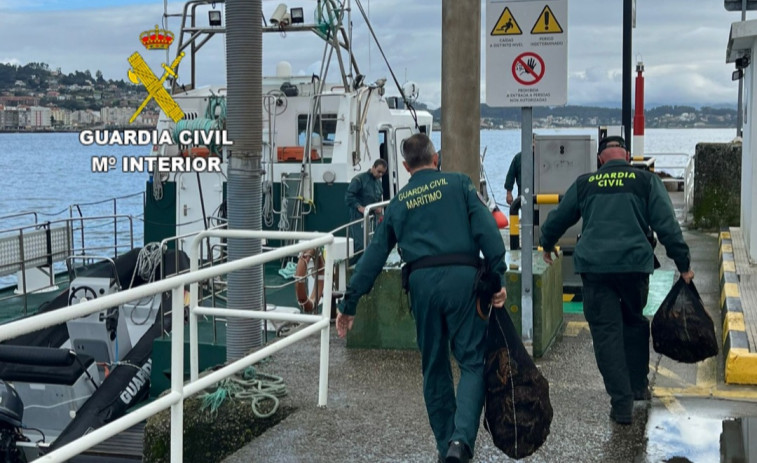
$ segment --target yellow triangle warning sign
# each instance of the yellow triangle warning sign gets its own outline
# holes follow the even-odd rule
[[[531,34],[556,34],[563,33],[563,30],[548,5],[546,5],[539,16],[532,29],[531,30]]]
[[[522,31],[509,9],[509,7],[506,7],[494,27],[491,32],[491,36],[502,35],[521,35]]]

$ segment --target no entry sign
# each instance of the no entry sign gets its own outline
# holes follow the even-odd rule
[[[486,101],[489,106],[516,107],[565,105],[567,100],[567,22],[568,0],[488,0],[486,10],[487,25],[485,30],[487,35],[486,50]]]
[[[517,56],[513,62],[512,67],[512,72],[513,76],[518,83],[529,86],[536,84],[541,80],[545,73],[544,61],[538,54],[531,52],[526,52]]]

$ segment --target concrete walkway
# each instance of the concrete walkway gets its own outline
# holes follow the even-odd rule
[[[317,408],[318,358],[319,339],[312,338],[278,354],[259,367],[261,371],[283,376],[290,390],[286,403],[298,408],[289,417],[225,460],[226,463],[269,462],[436,462],[435,445],[426,416],[421,390],[420,356],[416,350],[390,351],[347,349],[332,329],[331,338],[328,407]],[[655,354],[652,348],[650,381],[656,397],[653,401],[636,403],[634,411],[634,423],[630,426],[616,426],[608,417],[610,404],[594,359],[591,336],[582,315],[566,314],[564,328],[560,337],[544,357],[536,362],[550,384],[550,397],[554,413],[550,436],[544,446],[526,460],[536,462],[578,461],[585,462],[645,462],[646,447],[646,426],[649,410],[680,394],[716,397],[739,393],[723,384],[723,353],[718,358],[692,365],[681,364]],[[720,288],[718,235],[685,230],[685,237],[691,248],[697,287],[715,323],[719,338],[722,333],[719,308]],[[474,462],[511,461],[493,445],[482,425],[479,434]],[[665,271],[674,269],[673,263],[664,256],[664,248],[659,245],[657,252]]]

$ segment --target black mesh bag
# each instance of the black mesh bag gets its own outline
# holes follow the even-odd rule
[[[679,278],[661,304],[653,318],[651,326],[651,332],[654,350],[659,353],[679,362],[688,363],[695,363],[716,355],[718,351],[718,343],[716,338],[713,320],[706,311],[694,283],[687,284],[683,279]]]
[[[486,397],[484,414],[485,418],[485,429],[491,434],[493,443],[509,457],[519,459],[531,455],[545,442],[549,433],[553,414],[549,396],[549,384],[540,372],[527,352],[505,309],[493,309],[490,313],[487,332],[485,373]]]

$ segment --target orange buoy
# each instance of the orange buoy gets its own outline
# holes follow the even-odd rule
[[[296,280],[294,286],[298,303],[305,313],[313,313],[318,305],[323,294],[324,278],[324,272],[325,268],[322,256],[316,253],[316,249],[310,249],[300,254],[296,269],[295,278]],[[306,285],[308,271],[308,264],[313,258],[315,263],[316,281],[309,296],[308,297]]]
[[[500,210],[499,210],[496,206],[492,212],[492,213],[495,220],[499,229],[503,229],[508,226],[508,220],[505,214]]]

